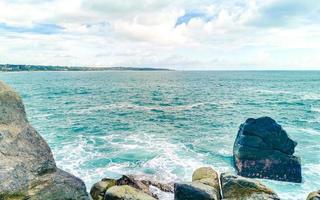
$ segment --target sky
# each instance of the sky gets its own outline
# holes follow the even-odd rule
[[[320,69],[320,0],[0,0],[0,63],[46,65],[109,67],[157,67],[186,70],[273,69]]]

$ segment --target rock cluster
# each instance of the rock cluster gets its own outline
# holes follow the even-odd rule
[[[262,117],[257,119],[249,118],[241,125],[236,138],[233,151],[234,157],[234,165],[239,175],[247,177],[272,179],[276,180],[294,182],[302,182],[300,158],[293,155],[294,149],[297,144],[296,142],[289,138],[286,132],[276,121],[269,117]]]
[[[44,140],[28,122],[23,104],[20,97],[10,88],[4,84],[0,82],[0,181],[0,199],[25,199],[38,200],[42,199],[61,200],[65,199],[84,200],[89,199],[85,185],[80,179],[62,170],[57,168],[50,148]]]
[[[152,200],[159,199],[158,195],[155,190],[152,190],[152,187],[154,187],[161,191],[166,192],[173,192],[173,185],[169,184],[165,184],[149,180],[148,181],[145,177],[141,177],[129,175],[124,175],[119,179],[110,179],[106,178],[94,184],[89,192],[94,200],[115,200],[113,199],[120,200]]]
[[[146,180],[138,180],[133,176],[124,176],[118,180],[108,179],[104,179],[98,183],[94,184],[90,192],[94,200],[151,200],[160,199],[157,195],[153,193],[150,187],[152,185],[165,192],[172,192],[175,200],[219,200],[223,199],[228,200],[279,200],[278,196],[271,190],[262,184],[260,182],[235,175],[227,174],[221,174],[219,179],[219,174],[210,167],[203,167],[196,170],[193,174],[191,182],[174,183],[174,191],[171,184],[163,184]]]

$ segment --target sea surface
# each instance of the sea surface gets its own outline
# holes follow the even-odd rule
[[[295,154],[302,158],[303,184],[298,184],[264,180],[261,181],[273,189],[284,199],[305,199],[309,192],[320,189],[320,71],[268,71],[245,71],[241,72],[231,71],[184,72],[176,71],[156,72],[107,71],[109,72],[34,72],[0,73],[0,79],[10,85],[21,94],[25,104],[29,120],[49,144],[59,167],[76,175],[84,180],[89,191],[92,184],[104,177],[118,177],[121,173],[146,175],[162,181],[190,181],[193,170],[201,166],[211,166],[221,172],[234,172],[232,165],[232,147],[240,124],[250,117],[270,116],[279,122],[292,138],[298,142]]]

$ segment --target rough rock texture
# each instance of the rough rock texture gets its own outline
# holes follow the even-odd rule
[[[93,199],[94,200],[103,200],[106,192],[109,188],[116,185],[116,180],[112,179],[104,179],[98,182],[93,185],[90,191],[90,194]]]
[[[173,193],[173,184],[167,184],[154,181],[150,180],[146,177],[145,176],[123,175],[122,177],[116,180],[117,179],[111,179],[105,178],[98,182],[93,185],[91,189],[90,193],[93,199],[94,200],[99,200],[104,199],[105,194],[107,190],[113,186],[124,186],[126,185],[136,189],[139,191],[151,196],[156,199],[159,199],[159,195],[163,193]]]
[[[116,181],[116,185],[120,186],[123,185],[127,185],[137,189],[147,194],[156,198],[156,196],[150,192],[149,187],[150,186],[143,183],[143,182],[139,180],[135,177],[131,175],[123,175],[121,178]]]
[[[252,179],[250,179],[226,173],[222,173],[220,179],[221,183],[222,193],[223,199],[230,200],[277,200],[279,199],[277,195],[270,189],[265,186],[259,182]]]
[[[149,195],[137,189],[127,185],[124,185],[120,186],[114,186],[108,189],[105,195],[105,200],[156,200],[156,199]]]
[[[61,200],[66,199],[89,199],[84,183],[79,179],[57,168],[50,149],[44,140],[28,122],[23,104],[19,96],[7,86],[0,82],[0,178],[1,182],[0,187],[0,199],[49,199],[57,199]]]
[[[235,141],[233,150],[235,167],[239,175],[247,177],[262,178],[293,182],[302,182],[300,158],[293,155],[295,146],[298,144],[289,138],[285,130],[271,118],[266,117],[255,119],[247,119],[245,123],[241,125],[237,137]]]
[[[210,167],[202,167],[196,170],[195,170],[192,176],[192,182],[190,183],[176,183],[175,185],[174,192],[175,200],[196,200],[200,199],[207,200],[216,200],[221,199],[220,192],[219,180],[219,176],[217,172],[215,171]]]
[[[174,199],[177,200],[216,200],[220,199],[216,192],[215,188],[197,181],[196,182],[186,183],[177,183],[175,184],[174,193]]]
[[[320,200],[320,190],[314,192],[312,192],[308,195],[307,200]]]
[[[202,167],[195,170],[192,176],[192,181],[198,181],[211,186],[215,188],[219,191],[220,190],[219,181],[219,176],[217,172],[210,167]]]

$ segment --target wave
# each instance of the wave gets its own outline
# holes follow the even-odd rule
[[[166,105],[142,106],[129,103],[117,103],[113,104],[96,106],[92,107],[88,106],[89,108],[74,110],[71,112],[75,112],[78,114],[84,114],[93,113],[99,111],[110,110],[123,109],[127,110],[144,111],[160,112],[163,111],[179,111],[192,110],[192,109],[207,105],[212,105],[215,103],[197,103],[185,105]],[[222,106],[226,104],[227,103],[221,104]]]
[[[308,94],[304,94],[302,97],[301,96],[302,100],[320,100],[320,94],[316,93],[312,93]]]
[[[320,113],[320,108],[317,108],[313,107],[312,106],[311,111],[318,113]]]
[[[300,128],[301,131],[311,135],[320,135],[320,132],[314,129],[310,128]]]

